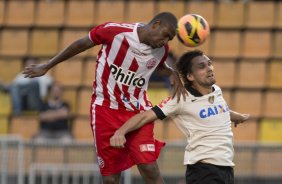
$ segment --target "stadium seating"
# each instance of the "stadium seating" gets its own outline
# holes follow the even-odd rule
[[[63,25],[64,21],[65,9],[65,5],[64,1],[51,1],[39,0],[37,6],[38,8],[36,12],[35,19],[35,24],[39,26],[45,26],[47,27],[52,26],[56,27],[57,26],[59,27]]]
[[[245,113],[250,113],[253,118],[258,117],[261,115],[262,111],[262,95],[260,91],[236,91],[234,95],[234,99],[232,109],[238,112]]]
[[[25,27],[32,26],[34,22],[34,21],[35,1],[31,0],[24,0],[26,1],[18,0],[15,0],[11,1],[6,1],[7,5],[5,6],[7,7],[5,17],[6,17],[5,21],[5,25],[10,26],[21,26]]]
[[[84,64],[83,68],[84,68],[82,79],[83,82],[82,82],[84,86],[91,87],[92,87],[93,83],[93,82],[95,79],[95,75],[96,63],[94,59],[90,59],[86,61],[82,64]]]
[[[1,31],[2,40],[1,41],[1,50],[0,54],[6,56],[22,56],[27,54],[28,52],[29,33],[28,30],[24,29],[6,29]]]
[[[154,9],[155,11],[155,5],[154,1],[128,1],[128,2],[126,5],[128,11],[125,12],[129,13],[126,15],[126,21],[131,22],[141,22],[146,23],[150,21],[154,15],[155,14]],[[146,14],[145,15],[144,10],[146,10]]]
[[[218,85],[224,88],[230,88],[234,87],[235,83],[236,75],[237,77],[236,66],[236,61],[233,59],[215,59],[215,61],[213,63],[216,78],[217,82]]]
[[[10,124],[11,122],[9,129],[10,134],[20,135],[24,140],[31,140],[31,139],[34,135],[38,133],[39,128],[39,124],[37,118],[37,116],[28,116],[22,115],[24,116],[12,117]]]
[[[245,18],[245,3],[242,2],[242,1],[238,1],[233,3],[225,2],[219,3],[217,7],[218,9],[216,16],[216,19],[215,26],[219,28],[239,29],[240,29],[243,27]]]
[[[3,82],[7,84],[10,84],[16,76],[16,75],[20,73],[22,69],[22,63],[20,59],[8,59],[0,58],[0,80]]]
[[[72,0],[64,2],[68,4],[66,4],[65,25],[69,27],[92,27],[94,24],[95,26],[95,18],[94,14],[95,8],[95,1],[89,0],[79,1],[73,0]]]
[[[158,13],[168,11],[174,14],[178,19],[183,16],[186,12],[183,10],[185,10],[185,6],[184,1],[158,1],[157,4],[157,11]]]
[[[259,127],[261,131],[260,132],[259,136],[259,140],[264,143],[277,143],[281,142],[282,136],[281,132],[282,130],[282,120],[276,119],[277,120],[267,119],[263,119],[261,123],[260,122],[260,127]]]
[[[282,51],[281,53],[282,47],[282,33],[281,31],[278,31],[274,32],[274,37],[273,41],[274,39],[273,48],[273,57],[278,58],[282,58]],[[282,10],[281,11],[282,13]]]
[[[93,141],[93,136],[90,124],[90,114],[88,114],[88,116],[81,117],[77,117],[73,122],[72,127],[72,132],[75,138],[76,139],[82,141]]]
[[[212,43],[213,44],[211,54],[213,57],[217,57],[234,58],[239,55],[240,55],[241,41],[241,35],[239,31],[217,31],[212,34],[211,33]]]
[[[254,2],[246,4],[246,27],[251,28],[259,28],[268,29],[273,27],[274,25],[275,5],[273,2],[274,1],[254,1]]]
[[[77,93],[77,89],[75,88],[65,88],[63,92],[63,98],[70,106],[71,113],[76,114],[77,110],[77,100],[78,102]]]
[[[0,26],[3,25],[5,12],[5,1],[0,1]]]
[[[130,1],[120,0],[116,1],[68,0],[53,1],[37,0],[13,0],[9,1],[0,1],[0,24],[1,28],[0,39],[0,80],[9,84],[22,69],[21,58],[27,55],[38,56],[41,61],[45,62],[61,50],[65,48],[74,41],[87,35],[91,28],[98,24],[108,21],[127,22],[148,22],[154,14],[164,11],[172,11],[178,18],[187,13],[197,13],[206,18],[211,27],[211,34],[203,45],[195,48],[189,48],[182,45],[176,38],[169,44],[172,51],[178,56],[187,51],[194,49],[202,49],[214,62],[217,84],[223,88],[225,98],[230,108],[252,114],[255,120],[250,123],[250,127],[259,126],[262,118],[282,118],[281,107],[279,101],[282,91],[281,72],[282,44],[282,1],[251,1],[247,2],[239,1],[230,2],[222,1],[168,1],[164,0],[160,1],[151,0],[141,1]],[[81,117],[89,117],[89,102],[92,91],[91,87],[95,74],[95,61],[100,45],[80,54],[70,61],[60,64],[49,72],[55,79],[62,84],[65,90],[65,98],[71,106],[72,113]],[[160,88],[150,84],[151,89],[147,92],[154,105],[158,103],[170,93],[164,88]],[[174,132],[170,135],[162,131],[169,126],[162,123],[156,123],[156,127],[158,136],[169,139],[175,139],[182,134]],[[237,137],[241,140],[250,140],[255,139],[259,140],[258,136],[261,130],[259,128],[247,138],[244,132],[236,132]],[[14,121],[10,116],[10,112],[1,105],[0,109],[5,115],[3,122],[10,122]],[[249,99],[252,103],[245,102]]]
[[[282,28],[282,1],[281,3],[280,1],[276,3],[276,21],[274,27],[277,28]]]
[[[242,59],[238,64],[238,68],[236,78],[236,84],[238,87],[251,88],[256,88],[260,89],[265,87],[266,85],[266,62],[263,60],[258,60],[260,59],[254,60]]]
[[[265,101],[264,105],[264,109],[262,114],[264,117],[271,118],[281,118],[281,114],[282,104],[280,100],[282,97],[282,93],[279,91],[267,91],[267,92],[264,97],[265,98],[264,101]]]
[[[282,76],[281,72],[282,68],[282,64],[281,60],[272,60],[269,65],[270,65],[268,69],[269,69],[267,78],[268,80],[268,86],[272,88],[282,88]]]
[[[96,15],[97,19],[96,23],[99,24],[101,24],[105,22],[126,22],[124,21],[125,17],[125,4],[127,4],[123,1],[98,1],[96,11],[97,11]],[[115,8],[112,8],[113,7]]]
[[[8,116],[7,117],[11,114],[12,105],[11,102],[11,98],[9,94],[10,93],[7,93],[0,91],[0,103],[1,101],[0,110],[0,117],[4,116]]]
[[[253,31],[249,30],[251,31],[246,31],[243,35],[243,42],[241,43],[241,47],[243,48],[242,52],[242,56],[248,58],[266,58],[270,56],[271,56],[271,45],[272,47],[271,40],[271,32],[269,31]]]
[[[232,126],[232,130],[234,135],[234,142],[237,143],[247,142],[250,143],[255,143],[258,139],[259,138],[258,131],[259,127],[258,125],[258,121],[254,120],[249,120],[248,122],[241,124],[237,125],[237,127],[236,128],[233,124]]]
[[[229,107],[233,107],[233,94],[231,90],[232,89],[225,88],[223,89],[222,90],[224,99]]]
[[[56,54],[58,51],[59,36],[58,31],[54,30],[51,30],[41,29],[39,30],[33,30],[31,33],[31,37],[30,54],[33,55],[41,57],[46,56],[44,57],[48,56],[50,57]]]
[[[56,80],[57,81],[63,85],[65,86],[72,87],[77,87],[81,84],[82,80],[82,63],[81,59],[77,58],[74,58],[67,61],[68,62],[61,63],[55,68],[53,70],[53,75]]]
[[[0,135],[8,135],[9,133],[9,129],[8,131],[9,125],[9,120],[7,116],[0,115]]]
[[[87,88],[79,90],[78,97],[79,100],[78,105],[78,109],[77,114],[82,116],[86,116],[89,117],[90,115],[90,101],[92,93],[92,89],[90,88]]]
[[[234,161],[236,165],[234,170],[236,179],[235,183],[272,183],[271,179],[281,178],[282,170],[281,164],[282,122],[282,29],[282,1],[276,0],[239,1],[221,0],[217,1],[205,0],[146,0],[142,1],[118,0],[0,0],[0,80],[9,85],[17,74],[22,71],[22,56],[38,56],[41,63],[45,62],[74,41],[88,35],[90,29],[97,25],[108,21],[125,22],[147,22],[156,14],[163,11],[172,11],[178,18],[188,13],[194,13],[202,15],[210,24],[211,34],[203,45],[193,48],[183,46],[176,37],[169,43],[170,49],[178,58],[184,52],[196,49],[203,50],[213,61],[217,84],[222,87],[224,98],[230,109],[244,113],[250,113],[251,119],[243,124],[236,126],[232,125],[235,147]],[[72,132],[76,140],[75,144],[61,146],[35,145],[29,140],[38,132],[39,124],[37,115],[31,112],[18,117],[13,116],[11,110],[12,106],[9,93],[0,92],[0,136],[18,134],[25,139],[24,160],[24,175],[28,175],[31,163],[44,163],[65,164],[69,163],[80,164],[96,163],[94,140],[90,125],[89,109],[92,91],[92,83],[95,78],[96,60],[100,46],[96,46],[63,63],[62,62],[48,73],[64,87],[64,99],[70,104],[73,117],[71,121]],[[167,142],[167,146],[161,153],[158,163],[167,183],[182,183],[168,180],[174,177],[184,179],[185,167],[183,163],[183,158],[186,140],[183,134],[170,119],[155,122],[154,134],[156,138]],[[169,95],[169,91],[161,85],[155,85],[149,84],[148,95],[154,106]],[[133,176],[139,179],[140,175],[135,166],[131,171]],[[18,160],[14,158],[9,166],[8,171],[12,170]],[[9,152],[9,158],[13,158],[15,151],[13,145]]]

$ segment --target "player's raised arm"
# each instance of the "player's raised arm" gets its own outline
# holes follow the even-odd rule
[[[33,78],[34,77],[38,77],[44,75],[50,69],[59,63],[64,61],[88,49],[94,46],[93,42],[89,39],[89,36],[86,36],[82,38],[75,41],[66,48],[60,52],[55,56],[47,63],[43,64],[33,65],[29,66],[24,69],[23,74],[25,74],[25,77]]]
[[[249,114],[243,114],[230,110],[230,117],[232,122],[234,122],[235,126],[235,127],[239,124],[244,122],[248,120],[250,116]]]
[[[125,134],[127,133],[137,129],[141,127],[147,123],[151,122],[157,119],[159,119],[153,110],[149,110],[138,114],[137,114],[131,118],[118,129],[115,133],[110,139],[110,145],[114,147],[118,147],[120,148],[124,147],[125,141],[126,143]]]

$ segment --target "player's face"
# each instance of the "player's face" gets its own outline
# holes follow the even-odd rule
[[[216,82],[215,78],[214,69],[212,63],[212,61],[205,55],[201,56],[198,56],[192,59],[192,73],[187,76],[188,80],[193,81],[191,82],[195,85],[198,85],[206,88],[210,88]]]
[[[164,24],[156,23],[152,26],[150,37],[149,39],[148,37],[149,43],[149,44],[153,49],[162,47],[163,46],[168,43],[168,41],[172,40],[174,37],[176,33],[175,28],[172,26],[168,24]]]

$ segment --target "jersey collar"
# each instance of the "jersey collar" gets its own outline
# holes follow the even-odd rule
[[[196,97],[199,97],[203,96],[201,93],[191,86],[190,85],[187,89],[189,93]],[[215,89],[213,86],[212,89],[213,93],[215,90]]]

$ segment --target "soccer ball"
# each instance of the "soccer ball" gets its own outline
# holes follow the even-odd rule
[[[200,45],[204,43],[210,32],[210,28],[208,23],[202,16],[195,14],[187,14],[179,19],[177,27],[177,36],[181,43],[182,43],[186,46],[191,47],[195,47]]]

